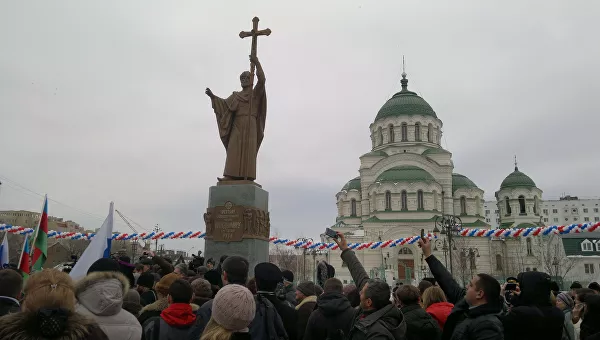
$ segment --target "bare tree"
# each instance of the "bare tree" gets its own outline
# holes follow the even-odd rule
[[[457,281],[461,283],[465,286],[469,282],[473,275],[473,271],[476,270],[476,265],[470,257],[469,250],[469,243],[467,237],[463,237],[455,236],[452,240],[452,244],[449,251],[452,252],[452,267],[453,275]]]
[[[562,241],[559,235],[553,234],[549,236],[540,237],[541,242],[540,247],[541,261],[545,272],[552,276],[557,278],[560,277],[564,279],[567,275],[577,264],[577,259],[569,258],[565,255],[562,245]]]
[[[298,266],[298,256],[296,249],[286,246],[277,244],[270,252],[270,261],[275,264],[283,270],[289,270],[293,272],[295,277],[299,277]]]

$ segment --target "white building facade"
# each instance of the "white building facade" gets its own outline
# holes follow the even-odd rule
[[[350,242],[375,242],[418,235],[422,229],[432,233],[443,215],[457,215],[465,228],[524,228],[549,224],[561,224],[591,222],[600,220],[598,201],[575,202],[571,200],[543,201],[542,192],[531,178],[516,167],[501,183],[495,201],[484,201],[484,192],[465,175],[453,173],[452,153],[440,145],[443,123],[429,104],[414,92],[408,90],[408,80],[403,72],[402,90],[394,95],[382,106],[370,127],[371,151],[361,156],[358,176],[348,181],[336,195],[337,209],[336,223],[332,228],[345,234]],[[594,269],[584,268],[579,257],[596,255],[595,251],[583,254],[571,252],[572,244],[560,237],[526,237],[515,239],[468,237],[454,237],[450,245],[442,234],[435,242],[434,253],[447,267],[452,267],[457,282],[465,284],[478,272],[490,273],[502,282],[509,276],[514,276],[523,271],[545,271],[555,277],[564,277],[565,282],[574,280],[581,271],[600,273],[600,262],[594,262]],[[396,282],[415,283],[431,274],[416,244],[403,246],[357,251],[357,255],[370,277],[384,279],[389,283]],[[338,252],[330,252],[329,261],[336,269],[336,275],[344,284],[353,283],[350,273],[342,262]],[[600,242],[597,255],[600,256]]]

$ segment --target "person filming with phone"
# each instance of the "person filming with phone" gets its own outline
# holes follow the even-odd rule
[[[390,288],[388,284],[381,280],[369,278],[363,266],[358,259],[353,251],[349,247],[345,236],[341,233],[334,234],[326,230],[328,236],[336,236],[332,238],[337,244],[342,252],[341,255],[342,260],[346,263],[352,277],[360,293],[360,304],[355,313],[351,327],[346,339],[351,340],[382,339],[398,340],[405,339],[407,325],[400,310],[390,302]]]

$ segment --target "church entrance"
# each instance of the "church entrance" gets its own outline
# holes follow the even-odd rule
[[[405,284],[411,284],[413,279],[415,278],[414,263],[414,259],[412,250],[407,247],[403,247],[405,248],[400,249],[398,255],[398,281],[402,282]]]

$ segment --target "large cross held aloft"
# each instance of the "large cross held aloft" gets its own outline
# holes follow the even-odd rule
[[[268,29],[262,30],[258,30],[258,26],[259,18],[255,17],[252,19],[253,25],[252,31],[248,32],[243,31],[239,33],[240,38],[252,37],[251,48],[251,57],[250,70],[251,88],[253,89],[254,80],[255,72],[255,65],[253,61],[256,56],[257,52],[257,36],[268,36],[271,34],[271,30],[267,28]],[[254,95],[250,95],[250,103],[249,108],[251,114],[253,105],[253,99]],[[244,139],[245,145],[247,145],[249,136],[248,136],[247,132],[244,132]],[[250,118],[250,113],[248,116],[248,121]],[[249,156],[249,152],[245,154]],[[245,161],[244,164],[248,164]]]
[[[272,33],[270,29],[258,30],[258,26],[259,18],[257,17],[252,18],[253,26],[252,31],[248,32],[243,31],[239,33],[240,38],[252,37],[251,48],[251,56],[256,58],[257,50],[257,36],[268,36]],[[252,85],[254,82],[255,66],[253,62],[251,62],[251,70],[250,68],[251,75],[251,79]]]

